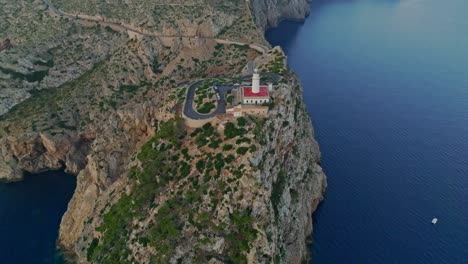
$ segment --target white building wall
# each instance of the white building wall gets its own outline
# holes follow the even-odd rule
[[[259,93],[260,91],[260,76],[257,72],[253,74],[252,81],[252,92],[255,93]]]
[[[274,84],[270,83],[269,82],[268,87],[269,92],[272,92],[273,90],[273,85]]]
[[[264,103],[268,103],[269,102],[269,98],[253,99],[248,98],[244,98],[243,100],[243,104],[245,104],[256,105],[254,104],[260,105]]]

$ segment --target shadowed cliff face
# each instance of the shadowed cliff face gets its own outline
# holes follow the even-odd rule
[[[297,77],[285,68],[281,68],[283,78],[273,95],[275,100],[271,117],[265,120],[248,118],[244,127],[238,123],[238,135],[232,138],[226,135],[225,122],[237,123],[237,119],[222,120],[205,129],[203,137],[188,128],[181,128],[177,138],[160,133],[178,114],[186,86],[177,84],[207,77],[226,78],[239,75],[249,60],[255,60],[259,52],[242,46],[217,44],[214,39],[182,38],[160,38],[131,31],[118,31],[96,24],[55,16],[39,5],[34,8],[24,5],[22,10],[40,10],[42,23],[63,23],[55,30],[64,36],[63,44],[46,45],[36,49],[42,62],[34,68],[46,67],[55,75],[45,77],[44,81],[32,83],[10,79],[22,91],[33,89],[32,96],[15,106],[0,118],[0,178],[6,180],[21,180],[23,171],[35,172],[63,167],[77,176],[77,188],[61,223],[59,243],[71,260],[81,263],[124,263],[134,261],[141,263],[189,261],[213,262],[236,261],[255,263],[299,263],[307,257],[306,238],[311,232],[311,214],[321,199],[326,185],[325,177],[319,165],[320,154],[302,98],[302,91]],[[241,42],[247,34],[260,44],[265,42],[261,34],[265,27],[275,25],[280,18],[302,18],[308,11],[307,1],[252,1],[249,6],[242,2],[226,6],[215,1],[211,7],[213,26],[203,27],[203,32],[230,39],[238,35]],[[91,5],[73,5],[74,1],[52,1],[65,11],[90,16],[99,16],[131,25],[136,21],[110,6],[101,6],[94,12],[75,8]],[[187,32],[197,32],[198,20],[205,18],[171,8],[181,3],[155,8],[172,9],[167,21],[178,22],[171,26]],[[89,39],[100,39],[99,48],[78,58],[78,67],[70,73],[65,65],[77,53],[66,54],[72,42],[75,50],[89,49]],[[29,46],[24,44],[19,54],[2,54],[22,66],[36,60],[24,54]],[[259,66],[284,55],[278,50],[256,59]],[[141,21],[136,25],[139,30],[155,30]],[[47,63],[46,55],[53,57],[53,63]],[[55,65],[61,65],[65,69],[59,72]],[[54,35],[49,42],[57,43]],[[178,212],[177,218],[169,212]],[[79,34],[68,34],[72,30]]]
[[[260,179],[267,187],[271,204],[270,222],[264,230],[272,235],[270,246],[273,252],[273,260],[282,263],[300,263],[308,257],[308,250],[304,242],[312,231],[312,219],[311,215],[323,198],[326,187],[326,177],[319,165],[320,153],[318,145],[314,138],[310,120],[303,103],[302,88],[296,76],[288,74],[288,83],[284,86],[280,86],[274,96],[279,107],[274,109],[279,115],[267,121],[264,128],[266,133],[264,145],[257,154],[255,160],[259,161]],[[261,263],[270,263],[270,259],[261,259]],[[259,251],[265,252],[264,248]]]
[[[310,10],[310,0],[251,0],[251,8],[254,15],[254,18],[257,25],[264,30],[269,27],[273,27],[277,26],[279,22],[283,19],[302,20],[309,14]]]

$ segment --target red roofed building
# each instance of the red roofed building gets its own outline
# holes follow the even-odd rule
[[[241,91],[242,93],[242,104],[259,104],[268,103],[270,99],[269,92],[269,90],[267,86],[260,86],[260,76],[257,69],[256,68],[252,77],[252,86],[247,86],[243,87]]]
[[[267,86],[261,86],[259,87],[259,91],[256,93],[254,92],[252,87],[250,86],[246,86],[242,88],[242,104],[259,104],[268,103],[270,99],[269,91]]]

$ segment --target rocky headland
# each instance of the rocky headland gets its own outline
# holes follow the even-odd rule
[[[320,153],[302,97],[302,88],[298,79],[283,62],[285,56],[278,47],[264,54],[248,46],[253,43],[269,46],[263,37],[264,30],[282,19],[299,19],[308,14],[309,2],[300,0],[206,1],[118,1],[112,4],[97,4],[92,1],[54,0],[50,3],[71,16],[57,14],[43,1],[22,1],[18,3],[0,0],[3,7],[0,16],[5,22],[0,27],[0,38],[3,42],[0,59],[0,179],[8,181],[22,180],[23,172],[63,169],[77,175],[77,187],[61,223],[58,243],[72,263],[300,263],[308,257],[306,239],[312,232],[312,213],[322,199],[326,186],[326,178],[320,166]],[[224,116],[198,129],[186,127],[179,116],[187,84],[198,79],[225,81],[236,80],[251,60],[264,71],[275,71],[282,76],[272,95],[273,100],[269,118],[246,117],[240,119]],[[104,23],[92,21],[99,17]],[[230,44],[219,42],[230,39]]]

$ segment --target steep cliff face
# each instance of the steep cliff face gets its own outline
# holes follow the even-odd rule
[[[269,27],[274,27],[283,19],[302,20],[309,14],[310,10],[310,0],[251,0],[250,4],[251,8],[256,24],[264,30]]]
[[[80,263],[232,263],[301,263],[307,259],[309,251],[305,241],[312,231],[312,213],[323,198],[326,187],[326,178],[319,164],[320,154],[302,98],[302,89],[296,76],[287,71],[273,93],[274,106],[268,119],[249,117],[242,119],[227,117],[216,120],[200,129],[192,129],[182,126],[176,121],[163,121],[150,141],[146,142],[129,162],[130,171],[104,189],[86,182],[94,174],[87,170],[80,173],[77,192],[61,225],[60,243]],[[83,219],[83,224],[75,219]],[[89,163],[88,168],[96,167]]]
[[[300,263],[309,257],[305,239],[312,233],[312,213],[323,198],[326,187],[326,177],[319,165],[320,153],[302,97],[302,89],[296,76],[285,68],[281,70],[283,78],[272,94],[274,105],[267,119],[250,117],[242,120],[231,117],[224,117],[201,129],[184,128],[173,121],[162,119],[152,139],[144,144],[128,162],[127,169],[131,170],[110,183],[98,185],[94,179],[102,178],[94,161],[89,160],[87,168],[78,177],[77,195],[73,198],[61,226],[60,243],[78,263],[125,263],[129,261],[140,263],[190,263],[194,262],[211,263],[237,262],[242,263]],[[280,48],[257,59],[255,63],[267,65],[281,54]]]
[[[43,170],[50,170],[66,168],[69,173],[77,173],[84,168],[85,155],[89,148],[89,141],[85,138],[81,138],[75,133],[53,136],[49,134],[41,133],[29,133],[15,137],[11,136],[0,139],[0,151],[2,160],[0,160],[0,171],[2,176],[2,180],[9,181],[13,181],[22,180],[23,175],[22,171],[39,172]]]
[[[278,115],[268,120],[265,125],[264,147],[257,154],[255,160],[259,161],[259,166],[261,170],[260,178],[270,191],[270,199],[273,213],[271,217],[270,228],[266,228],[266,233],[270,232],[274,238],[275,259],[282,263],[300,263],[307,258],[309,250],[305,243],[307,237],[311,235],[312,229],[312,213],[316,208],[321,200],[326,189],[326,177],[319,165],[320,153],[318,145],[315,141],[310,119],[305,109],[302,96],[302,88],[296,76],[292,74],[288,74],[289,81],[286,85],[279,88],[275,98],[278,108],[272,111]]]

